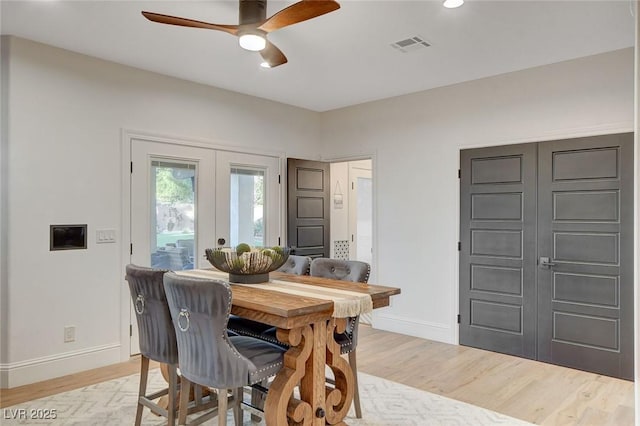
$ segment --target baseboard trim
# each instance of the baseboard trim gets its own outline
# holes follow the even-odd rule
[[[375,328],[426,339],[452,344],[456,344],[454,331],[451,326],[446,324],[423,321],[411,318],[385,314],[379,314],[374,311],[372,326]]]
[[[54,378],[120,362],[120,343],[114,343],[44,357],[4,364],[0,364],[0,388],[11,388]]]

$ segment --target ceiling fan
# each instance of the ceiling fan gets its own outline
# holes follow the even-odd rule
[[[272,17],[266,18],[267,0],[239,0],[239,25],[225,25],[209,23],[190,19],[143,11],[142,15],[154,22],[173,25],[222,31],[238,37],[240,46],[250,51],[259,51],[264,60],[262,67],[272,68],[286,63],[287,59],[280,49],[267,40],[267,34],[276,30],[326,14],[340,8],[340,4],[333,0],[302,0],[276,13]]]

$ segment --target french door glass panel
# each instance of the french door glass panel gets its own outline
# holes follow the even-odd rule
[[[151,228],[150,237],[150,263],[153,268],[176,270],[194,269],[195,227],[196,193],[196,181],[197,167],[196,163],[178,162],[169,162],[165,160],[152,160],[150,172],[151,191],[150,210],[151,214],[150,223]]]

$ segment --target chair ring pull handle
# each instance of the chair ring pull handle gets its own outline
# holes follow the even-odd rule
[[[138,315],[142,315],[145,309],[145,300],[143,295],[139,294],[136,299],[135,303],[134,304],[135,310]]]
[[[178,327],[182,332],[186,332],[189,328],[190,324],[190,314],[188,310],[184,308],[179,313],[177,321]],[[186,324],[184,327],[182,324],[182,318],[186,318]]]

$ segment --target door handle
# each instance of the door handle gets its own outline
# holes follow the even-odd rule
[[[550,268],[557,265],[551,261],[549,257],[540,257],[539,262],[539,267]]]

